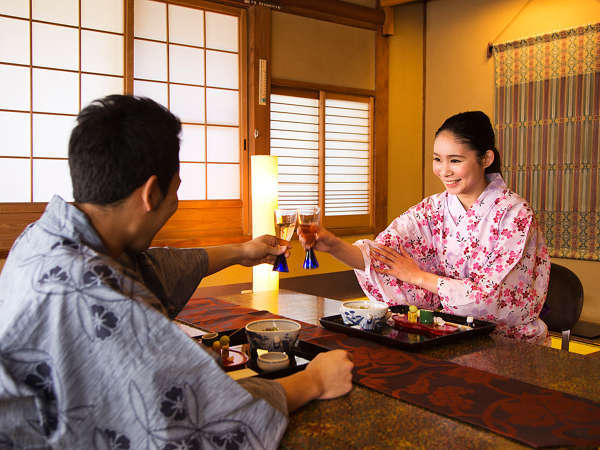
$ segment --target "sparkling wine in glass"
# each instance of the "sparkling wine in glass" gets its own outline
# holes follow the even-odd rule
[[[306,207],[298,209],[298,215],[299,227],[301,228],[306,244],[310,246],[306,251],[305,259],[303,265],[303,269],[314,269],[319,267],[314,251],[312,247],[314,245],[315,235],[319,227],[320,217],[320,208],[316,207]]]
[[[276,209],[274,213],[276,236],[279,238],[289,242],[293,235],[296,224],[297,212],[296,210],[282,209]],[[289,272],[287,262],[284,254],[282,254],[277,256],[273,267],[273,271],[284,272]]]

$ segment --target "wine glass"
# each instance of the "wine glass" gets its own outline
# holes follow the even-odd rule
[[[303,269],[314,269],[319,267],[314,251],[312,247],[314,245],[315,235],[319,225],[320,219],[320,207],[304,207],[298,209],[298,216],[299,226],[302,231],[306,244],[310,246],[306,251],[305,259],[303,265]]]
[[[279,238],[289,242],[293,235],[296,224],[297,210],[289,209],[276,209],[274,213],[276,236]],[[273,267],[273,271],[284,272],[289,272],[288,266],[284,254],[281,254],[276,257],[275,263]]]

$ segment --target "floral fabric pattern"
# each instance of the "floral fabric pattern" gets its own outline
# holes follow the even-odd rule
[[[356,245],[361,249],[365,263],[365,271],[355,271],[362,288],[370,298],[390,304],[413,304],[421,308],[435,309],[441,306],[444,312],[460,315],[471,315],[478,319],[495,322],[497,326],[495,333],[507,337],[545,344],[548,335],[547,328],[539,316],[546,297],[550,266],[549,254],[531,209],[523,199],[508,189],[499,174],[489,174],[487,187],[475,203],[466,211],[456,196],[444,192],[427,198],[397,218],[374,241],[397,250],[402,246],[422,269],[440,276],[437,295],[387,275],[378,274],[374,269],[368,252],[373,241],[357,241]]]
[[[39,221],[26,228],[13,247],[0,274],[0,420],[0,448],[75,448],[99,450],[214,448],[276,448],[287,424],[285,394],[279,384],[262,379],[281,411],[262,398],[254,396],[227,375],[203,348],[184,334],[166,315],[180,312],[208,269],[207,253],[202,249],[152,249],[115,260],[108,255],[100,238],[84,213],[58,197],[53,197]]]

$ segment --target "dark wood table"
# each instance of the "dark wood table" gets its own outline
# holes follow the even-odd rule
[[[355,385],[350,394],[334,400],[314,401],[292,414],[289,426],[281,443],[281,448],[412,448],[527,448],[520,444],[496,434],[426,410],[363,387]],[[600,359],[588,357],[541,346],[516,342],[508,342],[486,336],[425,350],[423,354],[563,392],[600,402]],[[220,296],[216,298],[247,307],[270,312],[316,325],[320,317],[339,314],[340,301],[283,290],[276,292],[250,293]]]

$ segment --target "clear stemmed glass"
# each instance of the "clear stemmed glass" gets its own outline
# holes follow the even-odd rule
[[[295,229],[297,216],[297,210],[287,209],[275,209],[274,214],[276,236],[279,238],[289,242],[293,235]],[[289,272],[288,266],[284,254],[282,254],[277,256],[273,267],[273,271],[284,272]]]
[[[298,209],[298,216],[299,226],[302,231],[306,244],[310,246],[306,251],[305,259],[303,265],[303,269],[314,269],[319,267],[314,251],[312,247],[314,245],[315,235],[320,222],[320,208],[316,207],[304,207]]]

